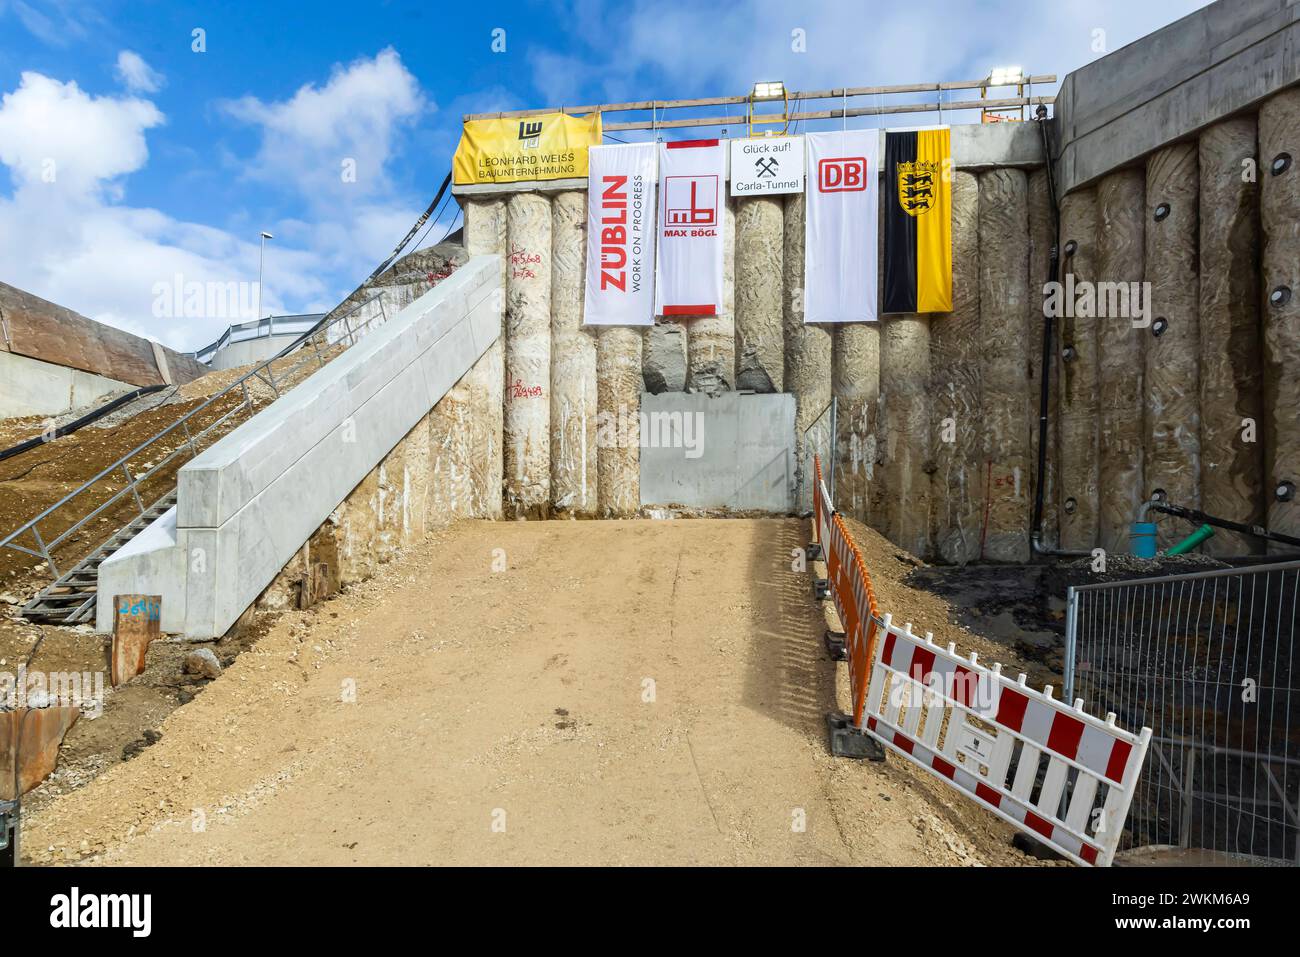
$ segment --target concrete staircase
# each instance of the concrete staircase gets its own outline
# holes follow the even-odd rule
[[[103,562],[176,504],[178,491],[174,488],[108,539],[71,569],[45,588],[23,607],[21,615],[30,621],[64,625],[70,625],[93,620],[96,606],[99,568]]]

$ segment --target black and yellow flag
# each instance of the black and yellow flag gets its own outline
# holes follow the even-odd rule
[[[947,312],[952,310],[951,192],[951,160],[949,127],[913,131],[887,132],[884,171],[885,228],[883,313],[914,313]]]

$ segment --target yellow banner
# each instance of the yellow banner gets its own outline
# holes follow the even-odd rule
[[[602,130],[600,113],[593,113],[586,117],[575,117],[557,112],[534,116],[466,121],[453,163],[454,184],[461,185],[586,178],[588,174],[588,146],[601,144]]]

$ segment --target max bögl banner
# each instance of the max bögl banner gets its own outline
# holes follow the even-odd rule
[[[654,319],[655,202],[656,143],[594,146],[589,151],[587,258],[583,322],[588,325],[653,325]]]
[[[549,113],[535,116],[473,120],[465,121],[461,138],[453,160],[454,183],[458,185],[487,184],[586,177],[588,171],[588,147],[600,144],[602,135],[601,115],[597,112],[582,118],[559,113]]]
[[[715,315],[723,309],[723,244],[724,186],[726,170],[726,149],[715,139],[663,143],[659,145],[659,208],[656,297],[656,313],[665,316],[696,316]]]
[[[951,193],[950,128],[938,128],[886,133],[885,178],[885,265],[883,313],[951,312],[952,306]]]
[[[873,321],[877,320],[877,237],[879,206],[879,135],[877,130],[807,133],[807,177],[804,299],[806,324]]]

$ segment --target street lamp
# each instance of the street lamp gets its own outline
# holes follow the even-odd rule
[[[265,244],[266,240],[273,239],[273,235],[266,231],[260,231],[260,238],[259,265],[259,270],[257,294],[257,314],[256,318],[260,321],[261,315],[261,293]],[[273,319],[268,332],[269,337],[273,331]]]

